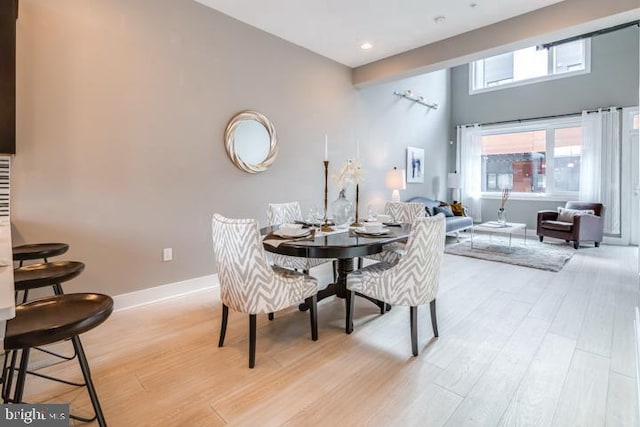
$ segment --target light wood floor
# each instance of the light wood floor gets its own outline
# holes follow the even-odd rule
[[[231,313],[225,348],[217,348],[221,308],[217,292],[202,292],[114,314],[106,323],[82,337],[107,420],[111,426],[215,426],[224,424],[254,426],[368,426],[528,426],[638,426],[632,308],[638,305],[637,248],[606,246],[580,249],[560,273],[555,273],[445,254],[438,300],[439,339],[433,339],[427,306],[420,309],[420,357],[411,357],[408,308],[396,307],[382,317],[366,300],[356,301],[355,330],[349,337],[343,333],[344,305],[341,300],[328,299],[319,306],[319,341],[310,341],[307,314],[293,309],[277,313],[273,323],[259,316],[256,367],[251,371],[247,366],[248,321],[245,315]],[[71,401],[75,411],[87,410],[88,400],[80,393],[30,377],[27,384],[26,401]],[[43,369],[78,377],[76,366],[63,364]],[[321,270],[312,272],[326,283],[330,272]]]

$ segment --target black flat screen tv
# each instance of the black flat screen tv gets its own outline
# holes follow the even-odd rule
[[[0,0],[0,154],[15,154],[16,148],[16,22],[18,10],[18,0]]]

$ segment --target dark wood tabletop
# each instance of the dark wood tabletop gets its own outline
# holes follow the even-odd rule
[[[340,298],[346,298],[347,294],[346,283],[348,274],[354,271],[354,258],[382,252],[384,246],[393,242],[406,240],[410,235],[411,224],[402,224],[397,226],[387,226],[388,232],[379,236],[366,236],[358,233],[353,230],[326,235],[314,235],[308,238],[302,238],[291,241],[284,239],[277,247],[267,243],[263,243],[264,249],[269,252],[297,257],[338,259],[338,275],[336,283],[332,283],[318,292],[318,301],[334,295]],[[279,228],[279,226],[261,228],[261,232],[265,240],[280,238],[271,234]],[[382,313],[391,308],[386,303],[356,294],[369,300],[378,306]],[[346,333],[351,333],[353,326],[346,321],[345,328]],[[300,310],[305,310],[309,308],[304,303],[299,306]],[[346,320],[349,317],[347,312]],[[350,304],[346,304],[347,309]]]
[[[315,235],[313,239],[301,239],[293,241],[283,241],[277,248],[265,242],[264,247],[266,251],[290,256],[316,258],[351,258],[369,255],[381,252],[384,245],[397,241],[407,240],[411,227],[408,223],[397,226],[387,226],[388,233],[378,236],[365,236],[352,230],[328,235]],[[265,239],[272,238],[271,233],[279,228],[278,226],[261,228],[261,232]]]

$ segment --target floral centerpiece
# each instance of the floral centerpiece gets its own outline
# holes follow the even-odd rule
[[[358,160],[354,161],[349,159],[338,172],[334,177],[333,177],[340,191],[344,190],[349,184],[353,184],[357,185],[360,183],[362,175],[360,165]]]

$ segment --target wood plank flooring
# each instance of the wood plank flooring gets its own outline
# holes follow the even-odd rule
[[[419,309],[419,357],[411,357],[408,308],[396,307],[382,317],[368,301],[357,299],[354,332],[349,337],[343,333],[344,302],[333,298],[319,304],[319,341],[311,342],[307,315],[294,308],[276,314],[274,322],[259,315],[256,368],[247,369],[248,316],[231,312],[225,347],[217,348],[221,308],[218,292],[201,292],[113,314],[106,323],[82,337],[106,417],[110,426],[362,426],[638,426],[634,345],[633,308],[638,305],[637,248],[605,246],[598,248],[582,247],[560,272],[555,273],[445,254],[438,299],[439,340],[432,337],[428,306]],[[25,397],[27,401],[71,402],[73,411],[87,413],[90,405],[83,392],[29,376]],[[41,368],[45,372],[80,378],[76,365],[67,363]],[[321,267],[312,271],[324,284],[331,278],[329,268]],[[45,365],[43,356],[35,356],[31,366]]]

